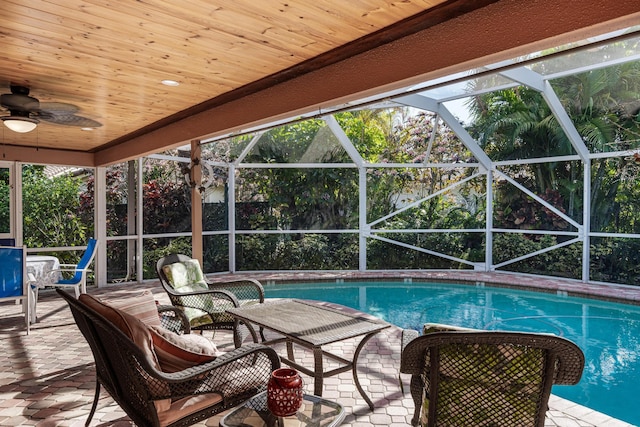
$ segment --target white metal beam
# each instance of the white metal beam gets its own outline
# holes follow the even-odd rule
[[[357,167],[364,167],[364,161],[362,157],[337,121],[333,115],[329,115],[327,116],[323,116],[323,119],[327,124],[330,129],[337,138],[338,140]]]
[[[416,94],[399,97],[395,101],[401,104],[412,107],[433,112],[440,116],[440,117],[458,137],[464,145],[468,148],[479,163],[488,171],[491,167],[491,160],[448,109],[442,104],[430,98]]]

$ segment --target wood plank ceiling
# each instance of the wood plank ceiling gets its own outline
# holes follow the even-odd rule
[[[64,102],[79,107],[78,115],[95,120],[103,125],[88,132],[74,126],[64,126],[42,122],[35,131],[23,134],[4,130],[3,143],[70,150],[91,151],[188,108],[292,67],[436,6],[445,0],[258,0],[192,0],[185,2],[172,0],[118,1],[91,0],[81,1],[57,0],[4,0],[0,12],[0,93],[8,93],[10,83],[27,86],[40,102]],[[165,78],[179,82],[178,88],[160,84]]]
[[[9,92],[10,83],[26,86],[41,103],[67,103],[79,107],[75,114],[103,124],[90,130],[42,121],[35,130],[21,135],[0,126],[1,159],[82,165],[109,164],[217,132],[226,126],[239,126],[253,103],[256,109],[276,111],[246,118],[255,121],[312,105],[303,101],[324,90],[330,100],[392,83],[398,74],[398,79],[421,76],[430,69],[447,70],[453,64],[472,64],[472,60],[500,51],[512,55],[516,48],[531,49],[532,43],[585,28],[600,32],[597,23],[621,18],[640,9],[638,0],[618,0],[614,9],[599,0],[583,0],[579,9],[570,0],[192,0],[3,0],[0,10],[0,94]],[[304,80],[316,77],[315,93],[305,89]],[[160,84],[166,78],[181,83],[176,88]],[[289,98],[271,88],[288,86]],[[403,63],[402,76],[390,68]],[[355,66],[343,65],[358,58],[363,59]],[[325,71],[332,68],[332,82],[327,79]],[[384,63],[381,55],[396,56]]]

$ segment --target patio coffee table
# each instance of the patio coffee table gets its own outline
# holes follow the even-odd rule
[[[275,417],[267,408],[267,399],[266,392],[262,392],[241,405],[232,410],[220,420],[220,427],[333,427],[341,424],[345,416],[343,407],[339,404],[316,396],[304,394],[302,405],[294,416],[286,417]]]
[[[390,324],[381,320],[347,313],[315,303],[292,299],[286,299],[230,309],[226,311],[235,317],[237,324],[241,321],[263,327],[285,337],[263,342],[268,345],[286,341],[287,357],[281,357],[282,362],[314,378],[314,395],[321,396],[323,389],[323,379],[352,369],[354,382],[359,392],[372,411],[374,408],[373,403],[361,387],[357,373],[357,362],[359,354],[368,340],[383,329],[390,327]],[[363,336],[354,353],[352,361],[342,357],[324,350],[321,346],[361,336]],[[293,343],[312,350],[314,355],[314,370],[307,368],[295,362],[293,350]],[[338,362],[341,366],[328,371],[323,370],[323,356]]]

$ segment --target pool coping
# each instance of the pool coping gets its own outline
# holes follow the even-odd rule
[[[417,271],[369,271],[365,272],[349,271],[301,272],[252,272],[216,273],[207,275],[213,281],[223,281],[230,277],[249,276],[261,281],[264,285],[292,283],[359,281],[363,280],[378,281],[402,280],[408,282],[431,282],[435,281],[440,282],[501,287],[516,289],[530,290],[567,296],[585,297],[607,301],[625,303],[640,306],[640,286],[586,282],[570,279],[505,272],[486,272],[459,270],[425,270]]]

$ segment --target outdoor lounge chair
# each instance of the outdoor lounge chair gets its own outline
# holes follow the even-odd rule
[[[96,391],[91,411],[86,422],[87,427],[95,413],[102,385],[137,426],[189,426],[242,403],[265,389],[272,371],[280,366],[279,358],[273,349],[259,344],[250,344],[221,355],[207,355],[193,352],[175,345],[176,341],[161,340],[155,331],[165,330],[161,327],[154,329],[138,317],[116,308],[87,294],[82,294],[78,300],[66,292],[59,289],[57,291],[68,303],[76,323],[89,345],[94,356],[96,372]],[[160,326],[168,326],[175,331],[184,326],[188,331],[188,323],[179,309],[171,306],[160,306]],[[156,306],[151,300],[152,310]],[[184,339],[185,335],[175,335]],[[207,339],[196,334],[199,339]]]
[[[15,304],[21,303],[23,313],[24,313],[26,329],[28,335],[30,331],[30,326],[33,320],[34,312],[34,306],[33,294],[31,288],[32,280],[32,276],[27,274],[25,261],[26,259],[26,247],[16,247],[0,246],[0,303],[10,301]]]
[[[87,247],[85,251],[77,264],[60,264],[59,269],[53,270],[50,273],[58,279],[48,282],[46,286],[73,288],[77,299],[80,293],[86,293],[86,285],[89,268],[96,254],[98,243],[96,239],[91,238],[88,242]],[[38,296],[36,287],[36,302]]]
[[[158,260],[156,266],[157,275],[172,304],[183,309],[188,316],[192,330],[234,330],[234,343],[236,347],[240,346],[246,336],[247,331],[251,334],[254,342],[258,342],[258,337],[253,329],[242,326],[231,316],[225,312],[226,309],[251,304],[264,303],[264,290],[260,282],[254,279],[242,278],[213,283],[206,280],[198,261],[182,254],[170,254]],[[264,336],[261,328],[260,335],[264,342]]]
[[[552,384],[576,384],[580,379],[584,365],[584,355],[576,345],[567,339],[545,334],[467,330],[439,325],[425,325],[425,333],[420,337],[416,331],[403,330],[403,346],[400,373],[411,374],[410,390],[416,407],[411,425],[428,427],[437,426],[460,426],[543,427]]]

